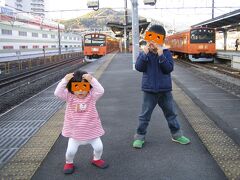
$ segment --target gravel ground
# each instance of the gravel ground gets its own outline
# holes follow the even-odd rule
[[[15,106],[20,103],[36,94],[41,91],[63,78],[66,73],[72,72],[77,69],[84,65],[85,64],[78,64],[80,63],[69,66],[69,63],[66,68],[61,67],[57,69],[54,69],[48,72],[48,74],[44,73],[39,74],[17,83],[4,88],[0,88],[0,94],[1,94],[10,89],[17,86],[20,87],[12,92],[7,94],[3,96],[1,96],[0,113],[2,113]],[[47,76],[46,77],[32,83],[28,83],[36,79],[43,77],[43,76]]]

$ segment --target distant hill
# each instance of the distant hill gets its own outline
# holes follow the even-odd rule
[[[89,29],[98,28],[105,29],[108,22],[113,22],[124,23],[124,11],[116,11],[110,8],[106,8],[108,9],[100,9],[97,11],[93,11],[77,18],[61,21],[60,22],[65,25],[65,28],[66,30],[71,29]],[[132,21],[131,20],[131,12],[128,12],[128,22]],[[145,19],[142,17],[140,17],[140,19]]]

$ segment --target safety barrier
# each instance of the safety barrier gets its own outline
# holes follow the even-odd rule
[[[31,58],[22,60],[11,61],[5,62],[0,62],[0,77],[4,75],[14,74],[31,69],[41,66],[52,64],[58,62],[65,60],[69,58],[79,57],[83,56],[81,52],[74,52],[76,53],[71,53],[58,55],[48,56],[35,58]]]

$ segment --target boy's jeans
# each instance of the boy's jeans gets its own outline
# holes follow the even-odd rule
[[[137,134],[135,135],[135,139],[144,140],[146,132],[153,110],[157,104],[161,107],[166,119],[173,138],[177,138],[183,135],[180,129],[180,126],[177,119],[177,115],[176,115],[174,106],[173,99],[171,91],[168,92],[155,93],[143,92],[143,97],[142,112],[139,117],[139,125],[137,129]]]

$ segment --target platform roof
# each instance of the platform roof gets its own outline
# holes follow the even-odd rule
[[[107,26],[111,28],[111,29],[115,34],[116,35],[120,37],[123,37],[124,31],[124,25],[121,23],[113,22],[109,22],[108,21]],[[139,31],[140,33],[144,33],[150,23],[150,22],[145,21],[147,20],[139,20]],[[132,22],[129,22],[127,25],[127,32],[131,32],[132,30]]]
[[[207,27],[216,28],[216,30],[220,30],[226,29],[228,30],[233,29],[240,28],[240,9],[233,11],[229,13],[222,15],[206,21],[196,24],[190,27]]]

